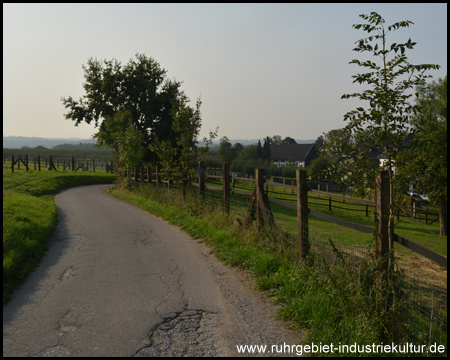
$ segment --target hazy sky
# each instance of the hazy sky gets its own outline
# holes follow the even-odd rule
[[[447,75],[447,4],[291,4],[263,4],[3,4],[3,135],[89,139],[98,129],[83,122],[76,128],[73,122],[64,118],[65,109],[60,98],[71,96],[77,99],[84,95],[82,66],[91,57],[109,60],[116,57],[124,66],[137,53],[143,53],[159,62],[168,72],[168,77],[183,81],[182,88],[194,104],[200,94],[202,101],[202,137],[219,125],[219,137],[226,136],[231,139],[256,139],[276,135],[306,140],[313,139],[330,130],[344,127],[343,114],[359,105],[354,100],[340,100],[342,94],[365,90],[364,86],[352,84],[351,76],[364,70],[348,62],[353,59],[366,60],[372,56],[352,51],[356,41],[365,36],[365,32],[352,29],[352,24],[365,22],[357,15],[378,12],[386,21],[385,26],[403,20],[414,21],[413,26],[390,33],[389,42],[405,42],[411,37],[417,44],[415,49],[406,53],[411,64],[430,63],[441,65],[441,70],[429,72],[436,79]]]

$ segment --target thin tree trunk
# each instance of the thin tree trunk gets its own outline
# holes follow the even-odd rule
[[[439,201],[439,215],[440,231],[440,235],[447,235],[447,202],[445,198],[441,197]]]

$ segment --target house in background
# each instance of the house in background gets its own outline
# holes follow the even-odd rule
[[[315,144],[311,143],[312,144],[282,144],[278,145],[270,144],[271,160],[278,166],[283,166],[292,164],[301,167],[306,167],[312,164],[310,162],[319,156],[319,152]]]

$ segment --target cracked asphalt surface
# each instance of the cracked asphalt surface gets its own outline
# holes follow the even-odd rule
[[[165,356],[249,356],[237,352],[236,345],[293,345],[301,342],[302,333],[287,330],[283,322],[274,319],[275,307],[264,296],[253,291],[251,277],[246,272],[224,266],[210,253],[210,249],[168,223],[106,193],[107,185],[95,185],[66,190],[56,196],[55,200],[58,210],[59,224],[52,238],[50,249],[37,269],[3,309],[3,356],[131,356],[142,357]],[[257,356],[287,355],[265,353]]]

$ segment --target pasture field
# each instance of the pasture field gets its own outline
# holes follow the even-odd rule
[[[412,241],[434,252],[447,257],[447,237],[439,235],[439,223],[427,224],[423,221],[405,216],[395,220],[395,233]],[[398,265],[414,278],[422,278],[433,285],[447,289],[447,271],[442,266],[395,242],[395,255]],[[345,203],[333,203],[333,208],[329,212],[328,203],[329,198],[323,194],[319,195],[313,192],[308,192],[308,207],[312,209],[337,218],[370,227],[374,224],[372,207],[369,207],[369,213],[366,217],[365,206],[351,201],[352,197],[346,196]],[[309,227],[317,234],[321,233],[330,234],[343,247],[353,254],[357,254],[368,245],[373,243],[373,235],[364,233],[320,219],[309,214]],[[297,214],[296,210],[271,202],[271,207],[277,226],[295,237],[298,231]],[[282,185],[268,185],[268,195],[291,204],[296,204],[296,189],[293,194],[291,188],[284,189]],[[231,197],[231,209],[241,214],[246,214],[251,197],[235,193]],[[235,189],[240,190],[253,191],[252,187],[246,181],[236,181]],[[207,186],[218,187],[222,185],[220,179],[214,179],[206,182]],[[221,193],[217,192],[216,196],[220,198]],[[410,201],[406,195],[405,201]],[[430,209],[438,212],[435,208]]]
[[[428,249],[441,255],[447,256],[447,236],[439,236],[439,223],[426,224],[421,220],[401,216],[399,219],[395,218],[395,233],[408,239]],[[373,207],[369,207],[369,212],[367,217],[365,211],[365,206],[352,202],[352,198],[347,195],[345,203],[333,203],[332,212],[328,208],[328,197],[312,192],[308,192],[308,207],[312,209],[338,218],[344,220],[371,227],[373,226]],[[348,242],[356,244],[366,243],[367,235],[370,240],[372,236],[340,226],[334,224],[326,225],[326,221],[321,220],[321,226],[327,227],[327,231],[338,232],[340,238]],[[297,226],[296,211],[271,203],[272,210],[274,210],[274,214],[288,231],[297,231]],[[270,185],[268,195],[291,204],[296,204],[296,190],[293,195],[290,187],[285,193],[282,185],[276,185],[272,188]],[[249,196],[242,196],[234,193],[232,203],[237,211],[244,212],[248,209]],[[254,189],[243,181],[237,181],[235,188],[252,192]],[[207,181],[205,185],[216,186],[221,186],[221,182],[217,181]],[[430,210],[437,212],[439,209],[430,207]],[[318,218],[313,216],[309,216],[313,221]],[[402,247],[398,246],[399,252],[403,251]],[[409,201],[407,196],[405,201]]]
[[[23,283],[27,276],[39,263],[49,244],[49,239],[57,224],[57,211],[54,201],[54,196],[61,191],[71,187],[95,184],[113,183],[116,175],[104,172],[74,172],[67,170],[49,171],[43,167],[41,171],[31,170],[26,172],[23,166],[12,173],[9,161],[3,164],[3,303],[9,301],[12,292]]]

